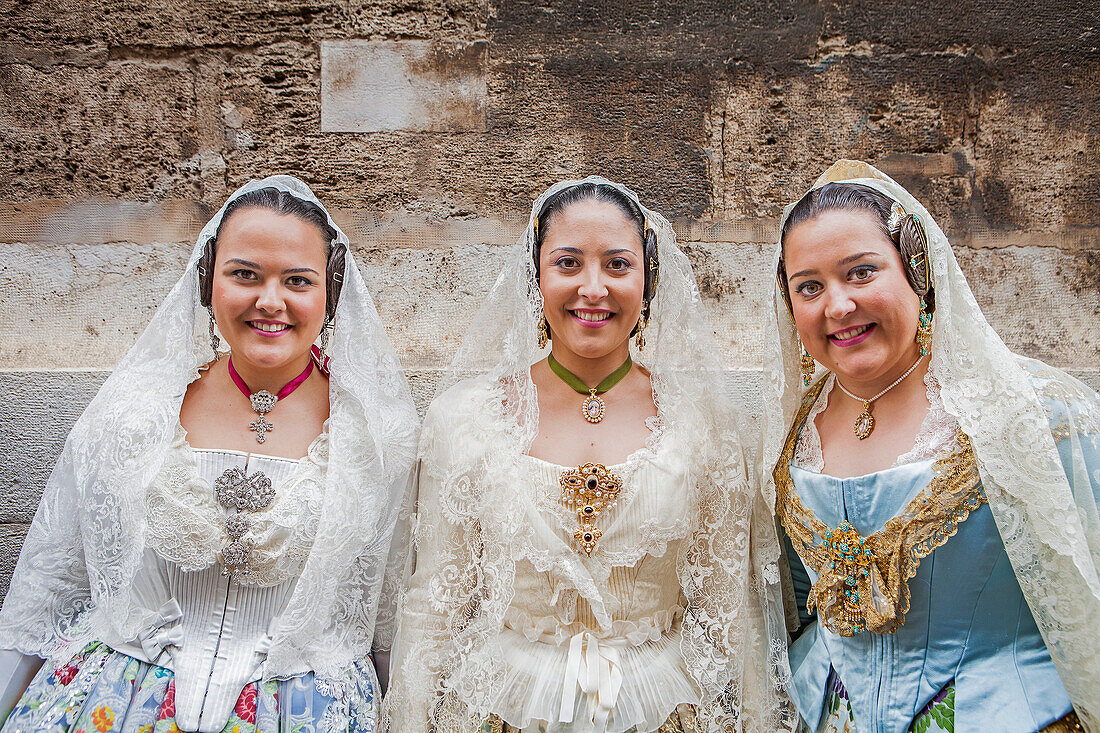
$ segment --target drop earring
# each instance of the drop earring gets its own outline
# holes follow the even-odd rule
[[[637,326],[637,331],[635,335],[635,345],[639,351],[643,350],[645,346],[644,330],[645,330],[647,323],[647,319],[640,317]]]
[[[542,318],[540,321],[537,331],[537,336],[538,348],[541,349],[545,348],[549,340],[548,325],[546,319]]]
[[[813,358],[800,343],[801,354],[800,359],[800,370],[803,387],[810,386],[816,367],[815,362]]]
[[[329,356],[327,352],[331,332],[334,328],[331,320],[326,320],[322,328],[320,335],[320,363],[323,365],[327,364]]]
[[[207,310],[209,314],[209,332],[211,345],[215,358],[217,358],[221,343],[216,331],[216,323],[212,308],[212,306],[207,306]]]
[[[930,348],[933,332],[932,321],[933,317],[927,310],[927,305],[922,296],[919,300],[919,316],[918,325],[916,333],[916,341],[920,348],[921,356],[926,356],[930,353]]]

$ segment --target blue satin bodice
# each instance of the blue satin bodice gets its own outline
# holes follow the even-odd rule
[[[1032,733],[1071,711],[1071,704],[1014,575],[988,505],[983,503],[958,527],[956,535],[920,561],[918,572],[909,582],[911,602],[903,625],[893,634],[862,633],[852,637],[837,636],[812,619],[789,650],[793,679],[789,690],[802,717],[813,729],[821,716],[830,668],[835,669],[847,690],[858,730],[863,733],[904,731],[933,696],[954,679],[955,688],[955,730]],[[802,503],[830,527],[846,519],[864,537],[880,529],[931,481],[933,458],[858,477],[840,479],[791,466],[791,477]],[[788,542],[788,553],[801,615],[806,619],[806,591],[817,575],[803,565]]]

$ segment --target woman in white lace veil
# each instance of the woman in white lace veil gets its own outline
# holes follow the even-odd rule
[[[384,707],[393,731],[642,731],[717,730],[779,730],[790,723],[785,693],[785,632],[779,595],[778,545],[767,509],[747,474],[728,401],[722,396],[723,367],[690,266],[665,218],[641,205],[633,191],[598,177],[556,184],[535,200],[527,226],[471,326],[426,417],[421,439],[416,568],[400,619],[393,684]],[[640,386],[636,403],[625,407],[612,386],[606,395],[610,424],[625,409],[656,416],[646,420],[648,440],[619,464],[594,467],[616,441],[592,430],[592,462],[575,470],[543,458],[559,454],[568,437],[546,439],[551,411],[581,420],[574,410],[584,402],[587,423],[600,421],[605,409],[576,385],[564,387],[546,357],[566,336],[545,330],[566,312],[543,316],[546,270],[561,266],[572,271],[585,266],[647,272],[645,295],[619,304],[632,361],[607,365]],[[567,240],[576,232],[566,220],[579,202],[612,212],[614,234],[643,247],[632,255],[594,255],[577,243],[564,260],[535,269],[539,248],[557,226]],[[568,480],[590,475],[591,488],[609,489],[615,500],[589,495],[574,506]],[[541,406],[556,385],[562,400]],[[531,375],[542,369],[543,389]],[[617,360],[628,348],[617,341]]]
[[[954,730],[1100,730],[1100,636],[1094,627],[1100,615],[1100,523],[1096,514],[1100,477],[1100,403],[1094,391],[1056,368],[1012,354],[983,317],[945,236],[922,204],[889,177],[864,162],[840,161],[820,177],[807,197],[787,208],[774,262],[778,273],[768,331],[773,334],[765,366],[763,472],[775,480],[765,485],[789,539],[788,551],[802,628],[791,648],[791,695],[808,727],[820,730],[852,720],[856,730],[939,730],[953,721]],[[893,310],[912,320],[893,369],[878,388],[857,384],[872,360],[853,348],[874,328],[889,336],[896,324],[873,317],[886,312],[884,296],[905,304]],[[913,426],[909,444],[877,445],[904,421]],[[891,407],[889,394],[907,389],[916,401],[908,414]],[[894,294],[877,284],[903,271]],[[814,359],[836,370],[815,380]],[[882,236],[888,256],[879,256],[873,238]],[[876,465],[883,450],[897,460]]]
[[[411,471],[415,458],[417,419],[406,380],[353,258],[346,237],[303,181],[289,176],[275,176],[242,185],[202,230],[182,276],[74,426],[45,488],[0,615],[0,647],[47,660],[34,683],[4,729],[42,729],[51,725],[120,730],[127,712],[109,701],[109,670],[125,668],[131,685],[138,664],[148,686],[163,678],[159,691],[134,698],[127,726],[143,715],[190,730],[218,730],[238,718],[267,731],[308,721],[320,730],[371,730],[376,723],[380,694],[366,655],[390,647],[397,589],[405,559]],[[283,388],[291,405],[256,405],[252,433],[244,420],[238,427],[248,451],[190,449],[181,426],[181,404],[203,369],[226,369],[205,301],[210,301],[208,276],[274,285],[282,293],[319,292],[321,308],[316,321],[327,360],[307,353],[318,332],[302,333],[306,351],[293,358],[311,363],[294,384],[317,399],[308,405]],[[225,220],[247,227],[267,208],[282,236],[296,225],[325,247],[318,265],[272,276],[263,273],[266,253],[244,257],[232,275],[213,275],[212,246],[227,210],[241,197],[254,197]],[[315,415],[320,432],[299,461],[267,455]],[[230,365],[229,373],[245,394],[230,393],[249,413],[246,384]],[[273,332],[283,328],[277,315],[248,327]],[[275,204],[254,204],[255,195],[290,205],[281,221]],[[243,484],[221,472],[225,461],[238,466]],[[266,451],[259,444],[273,423],[275,431]],[[276,255],[290,247],[269,243]]]

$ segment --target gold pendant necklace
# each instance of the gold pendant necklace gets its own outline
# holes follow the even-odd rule
[[[846,389],[837,377],[835,381],[838,387],[851,398],[863,403],[863,410],[857,417],[853,424],[853,430],[855,435],[859,440],[863,440],[870,436],[875,426],[875,420],[871,411],[872,403],[884,395],[903,381],[912,373],[924,357],[923,352],[906,372],[891,384],[873,397],[866,399],[856,396]]]

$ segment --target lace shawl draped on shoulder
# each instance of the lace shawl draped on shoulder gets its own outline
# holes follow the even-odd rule
[[[844,181],[872,187],[899,203],[906,212],[917,216],[927,233],[930,273],[935,293],[931,367],[939,383],[943,407],[970,439],[988,502],[1018,580],[1073,704],[1087,730],[1100,730],[1100,637],[1094,629],[1100,614],[1100,522],[1097,518],[1096,495],[1100,479],[1096,427],[1100,405],[1095,392],[1062,372],[1011,353],[983,316],[946,238],[926,209],[904,188],[865,162],[840,161],[817,182]],[[768,309],[765,331],[772,334],[765,352],[764,421],[761,454],[764,477],[774,468],[785,436],[805,390],[800,386],[797,334],[778,286],[773,288],[773,307]],[[768,482],[764,488],[774,506],[776,484]],[[772,262],[775,269],[782,251],[778,242]]]
[[[0,617],[0,646],[61,661],[95,638],[132,638],[151,621],[131,597],[131,581],[140,565],[148,533],[146,490],[161,469],[173,440],[184,393],[211,355],[206,310],[199,305],[197,264],[208,239],[214,235],[225,211],[224,206],[201,231],[183,275],[162,302],[146,328],[78,420],[51,475],[21,553]],[[417,417],[405,377],[349,249],[345,261],[344,283],[330,343],[328,466],[324,473],[317,532],[284,615],[280,617],[264,670],[272,678],[307,665],[322,676],[336,676],[371,650],[372,640],[387,647],[392,630],[396,587],[405,563],[406,542],[400,529],[415,454]],[[255,189],[272,187],[321,206],[305,183],[286,175],[246,183],[229,200]],[[348,239],[329,217],[339,242],[348,247]]]

